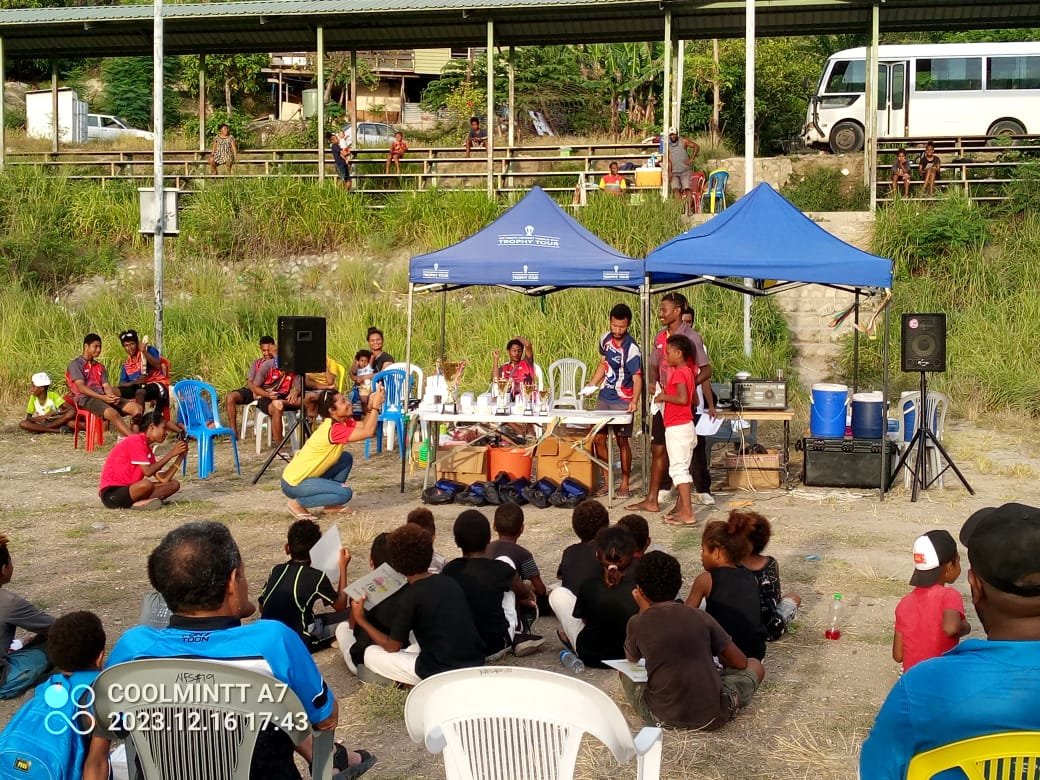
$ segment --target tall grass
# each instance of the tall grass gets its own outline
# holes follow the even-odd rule
[[[890,328],[891,346],[890,369],[895,389],[915,389],[919,377],[899,371],[900,338],[899,315],[905,312],[945,312],[947,316],[947,372],[931,376],[932,387],[950,394],[957,408],[972,415],[988,410],[1013,410],[1031,415],[1040,415],[1040,374],[1036,369],[1036,357],[1040,352],[1040,301],[1035,292],[1040,282],[1040,215],[1034,212],[1016,213],[1002,221],[987,221],[983,215],[959,198],[949,197],[930,207],[897,203],[879,213],[875,237],[875,251],[892,256],[897,265]],[[862,370],[870,380],[879,381],[881,369],[881,341],[861,341]],[[851,365],[851,345],[847,345],[844,361],[847,373]],[[1024,189],[1019,197],[1036,197]]]

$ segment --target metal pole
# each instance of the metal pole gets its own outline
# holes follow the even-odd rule
[[[508,145],[510,148],[510,152],[515,143],[515,80],[514,57],[515,52],[514,47],[510,45],[508,51],[508,109],[509,113],[508,120]]]
[[[677,43],[675,79],[675,90],[673,114],[676,127],[681,129],[682,105],[682,100],[684,81],[684,58],[685,40],[681,39]]]
[[[643,447],[642,468],[644,489],[649,497],[650,469],[651,463],[650,428],[651,419],[650,414],[650,400],[653,396],[654,388],[649,383],[649,374],[644,365],[644,388],[640,402],[640,406],[642,414],[641,427],[643,438]],[[651,327],[651,279],[647,273],[640,289],[640,314],[642,326],[640,337],[642,353],[649,361],[650,349],[652,344]]]
[[[358,146],[357,135],[357,53],[355,49],[350,52],[350,68],[351,76],[350,89],[351,109],[350,113],[351,131],[351,144],[352,148]]]
[[[0,169],[4,169],[5,163],[6,131],[5,124],[5,112],[4,108],[5,96],[5,90],[4,86],[6,77],[5,68],[4,38],[0,35]]]
[[[860,288],[856,288],[854,306],[854,328],[853,332],[854,342],[853,386],[853,394],[858,393],[860,335],[859,327],[860,317],[860,303],[861,295]]]
[[[204,153],[206,146],[206,89],[205,66],[206,58],[205,54],[199,54],[199,61],[198,85],[199,93],[198,111],[199,121],[199,151]]]
[[[153,11],[153,148],[153,189],[155,213],[155,229],[153,239],[153,280],[155,328],[154,345],[162,354],[163,348],[163,318],[165,206],[163,174],[164,99],[163,89],[164,75],[163,71],[164,49],[163,0],[154,0]]]
[[[870,40],[865,71],[865,115],[866,127],[864,149],[864,184],[868,188],[870,209],[871,213],[876,212],[877,198],[876,173],[877,149],[877,134],[878,72],[879,5],[872,5]]]
[[[325,51],[324,38],[324,27],[320,25],[317,28],[317,123],[318,179],[319,184],[323,184],[325,177],[325,167],[324,163],[325,149],[325,140],[324,135],[325,131],[324,68]]]
[[[493,169],[494,153],[494,140],[496,120],[494,109],[495,105],[494,96],[494,23],[490,18],[487,23],[487,55],[486,110],[488,129],[486,149],[487,153],[487,192],[489,197],[494,197],[494,173]]]
[[[51,131],[52,153],[57,153],[59,149],[59,112],[58,89],[58,67],[56,59],[50,58],[51,76],[51,92],[52,114]],[[71,111],[70,116],[70,122],[74,120],[74,107],[70,106]]]
[[[412,380],[411,361],[411,350],[413,319],[413,305],[414,283],[409,282],[408,291],[407,316],[405,361],[406,383],[405,404],[407,408],[410,397],[410,384]],[[401,476],[400,491],[404,493],[405,483],[405,457],[401,458]],[[411,444],[410,432],[406,430],[406,435],[409,439],[407,444],[403,441],[399,442],[402,453],[407,454]]]
[[[745,113],[744,140],[745,144],[744,167],[744,194],[750,193],[754,186],[755,146],[755,70],[756,16],[755,0],[745,0],[746,17],[745,42],[746,75],[745,80]],[[751,320],[752,296],[745,294],[743,304],[743,330],[744,352],[746,356],[752,355],[752,339]],[[751,286],[752,280],[748,278],[744,278],[745,286]]]
[[[672,17],[670,7],[665,12],[664,73],[663,117],[661,137],[664,141],[662,152],[662,176],[661,191],[662,201],[666,201],[669,193],[670,178],[669,174],[670,160],[668,131],[673,123],[671,110],[672,106],[671,92],[672,82]]]
[[[889,329],[889,307],[886,307],[884,317],[884,335],[882,356],[883,376],[883,404],[882,409],[886,411],[886,424],[882,446],[881,468],[882,468],[880,492],[880,500],[884,500],[885,492],[889,471],[889,460],[887,430],[887,414],[889,399],[889,340],[890,336]],[[923,402],[920,408],[924,407]]]

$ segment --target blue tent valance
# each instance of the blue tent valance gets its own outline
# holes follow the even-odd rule
[[[699,277],[770,279],[782,282],[810,283],[857,287],[892,288],[892,262],[847,244],[817,225],[767,184],[761,182],[754,190],[717,216],[661,245],[647,256],[644,268],[654,284],[674,283]]]
[[[588,231],[558,205],[540,187],[534,187],[526,196],[495,221],[475,234],[449,247],[410,259],[409,281],[413,283],[454,287],[470,285],[492,285],[521,288],[604,287],[637,287],[642,283],[643,263],[619,252]]]

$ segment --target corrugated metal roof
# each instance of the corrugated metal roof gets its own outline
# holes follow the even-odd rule
[[[658,40],[664,35],[664,8],[673,9],[673,30],[677,38],[742,37],[744,33],[744,0],[484,0],[478,4],[471,0],[255,0],[242,2],[167,5],[164,10],[166,51],[170,54],[315,50],[315,28],[324,26],[327,50],[480,46],[486,44],[486,21],[494,19],[496,40],[500,45],[523,45]],[[71,57],[151,54],[152,9],[150,5],[0,10],[0,34],[8,57]],[[881,30],[888,31],[1040,26],[1040,0],[950,0],[889,0],[881,5]],[[759,0],[755,6],[759,36],[867,32],[870,16],[871,0]]]

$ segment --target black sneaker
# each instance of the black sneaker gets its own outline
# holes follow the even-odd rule
[[[512,646],[512,651],[515,656],[520,657],[526,656],[534,653],[538,651],[545,641],[543,637],[535,634],[525,633],[519,633],[515,635]]]

